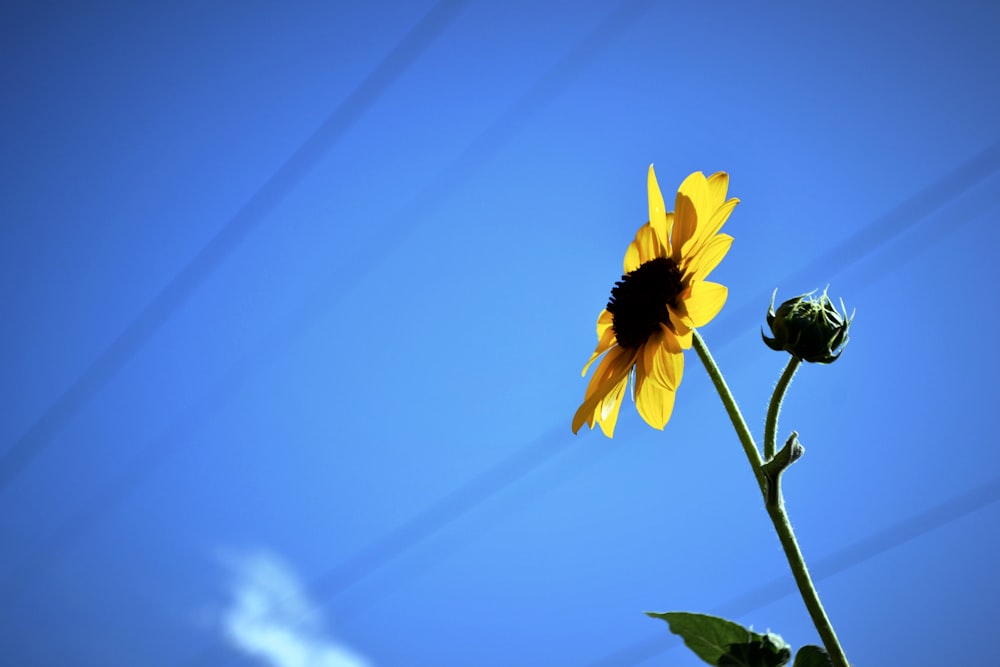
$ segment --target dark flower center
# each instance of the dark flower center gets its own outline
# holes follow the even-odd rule
[[[618,344],[623,348],[634,349],[645,343],[651,334],[658,330],[660,323],[670,324],[668,306],[677,306],[677,300],[683,288],[681,272],[672,259],[661,257],[644,263],[615,283],[606,309],[613,315],[612,325]]]

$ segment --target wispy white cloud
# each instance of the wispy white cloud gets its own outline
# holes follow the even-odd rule
[[[306,595],[301,584],[290,568],[272,555],[260,552],[226,559],[234,576],[231,603],[222,618],[223,630],[227,639],[233,647],[247,654],[255,656],[273,667],[369,667],[368,661],[324,634],[318,611]]]

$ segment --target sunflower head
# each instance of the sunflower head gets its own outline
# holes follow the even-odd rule
[[[815,291],[786,300],[774,311],[775,290],[766,318],[773,339],[761,334],[766,345],[775,351],[785,351],[804,361],[827,364],[837,360],[849,340],[848,332],[855,313],[848,316],[842,300],[839,312],[824,290],[820,296],[812,297]]]
[[[647,177],[649,221],[640,228],[625,252],[623,277],[614,284],[607,307],[599,314],[597,325],[598,344],[583,372],[597,359],[602,357],[588,385],[583,402],[573,419],[573,432],[577,432],[585,422],[591,429],[596,424],[611,438],[624,394],[632,377],[635,404],[644,421],[661,430],[671,416],[675,395],[683,373],[683,351],[692,347],[692,330],[711,321],[726,302],[727,287],[704,280],[728,252],[733,238],[719,232],[739,200],[726,198],[729,177],[722,171],[706,178],[700,171],[689,175],[679,187],[673,212],[668,212],[651,165]]]

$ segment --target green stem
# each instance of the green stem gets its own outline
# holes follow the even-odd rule
[[[850,667],[849,663],[833,627],[826,613],[810,575],[784,506],[784,502],[779,488],[776,495],[778,501],[766,507],[782,546],[803,600],[834,667]],[[779,484],[780,480],[776,477],[774,483]]]
[[[782,402],[787,389],[801,362],[799,358],[792,354],[779,380],[772,396],[768,409],[765,426],[764,449],[764,460],[769,461],[774,457],[776,450],[776,434],[778,419]]]
[[[762,494],[766,494],[768,484],[762,469],[763,462],[756,444],[735,400],[713,358],[699,333],[695,330],[693,334],[693,345],[714,384],[735,429],[756,478]]]
[[[762,459],[738,406],[710,352],[698,332],[693,331],[693,345],[715,386],[724,404],[750,463],[764,498],[768,514],[771,519],[804,602],[834,667],[850,667],[840,643],[823,607],[809,573],[786,512],[780,489],[780,477],[777,473],[772,480],[764,475]],[[785,389],[797,365],[790,364],[782,378]],[[778,420],[776,407],[774,421]]]

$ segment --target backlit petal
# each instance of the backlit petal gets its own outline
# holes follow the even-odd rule
[[[629,244],[624,263],[625,273],[629,273],[635,270],[642,264],[658,257],[666,257],[666,252],[652,226],[648,222],[640,227],[633,242]]]
[[[634,352],[617,346],[611,348],[598,365],[589,383],[585,394],[587,398],[598,395],[602,397],[608,393],[612,387],[618,383],[621,378],[628,374],[634,359]]]
[[[678,194],[671,238],[672,258],[679,265],[685,253],[685,246],[690,244],[691,238],[696,232],[698,221],[698,212],[692,200],[684,195]]]
[[[728,290],[725,286],[717,283],[702,281],[697,281],[690,286],[690,294],[685,302],[687,314],[694,328],[704,326],[716,316],[726,302]]]
[[[573,422],[573,429],[574,433],[586,422],[592,429],[595,421],[600,420],[604,410],[602,406],[607,396],[618,389],[618,385],[627,377],[634,361],[635,352],[618,347],[612,347],[602,359],[590,380],[585,395],[585,399],[575,414]]]
[[[576,435],[585,422],[592,428],[593,422],[593,408],[589,400],[585,400],[583,404],[580,405],[574,415],[572,423],[572,432]]]
[[[653,376],[657,378],[663,378],[662,384],[669,388],[676,390],[679,386],[683,375],[684,363],[683,351],[677,337],[667,327],[662,327],[662,339],[656,350],[656,354],[653,360]]]
[[[649,223],[642,225],[637,233],[636,238],[641,263],[647,262],[658,257],[665,256],[665,253],[659,241],[657,234]]]
[[[637,386],[640,379],[648,379],[665,387],[672,388],[677,388],[677,379],[674,366],[665,357],[667,351],[665,337],[669,335],[673,339],[672,333],[666,327],[662,327],[657,331],[653,332],[641,348],[636,360],[636,377]],[[672,344],[676,347],[676,341]]]
[[[649,425],[661,431],[671,417],[675,399],[675,390],[651,381],[647,381],[639,384],[637,380],[636,395],[635,399],[637,408],[640,415]]]
[[[618,410],[626,388],[629,376],[627,374],[620,379],[604,397],[601,402],[600,419],[603,422],[609,419],[610,415],[617,415]],[[613,423],[610,427],[613,432]]]
[[[641,265],[640,255],[637,242],[634,240],[630,242],[625,255],[623,263],[623,272],[626,274],[630,273],[636,269]]]
[[[609,311],[603,310],[599,316],[597,324],[597,330],[599,341],[595,350],[586,364],[582,371],[581,376],[585,376],[592,363],[602,354],[616,344],[616,340],[613,328],[612,329],[613,316]]]
[[[729,217],[735,207],[740,201],[735,198],[731,198],[709,214],[705,213],[709,216],[697,230],[697,239],[690,247],[689,252],[694,253],[698,252],[700,247],[718,233]]]
[[[636,373],[637,379],[643,377],[654,376],[655,372],[654,365],[654,357],[658,346],[663,335],[661,331],[655,331],[649,337],[643,345],[639,348],[636,360]],[[660,381],[660,379],[653,377],[654,380]]]
[[[576,434],[585,422],[591,430],[595,422],[599,420],[600,407],[605,395],[603,393],[589,393],[584,401],[575,413],[572,425],[572,431]]]
[[[727,173],[723,172],[717,172],[708,177],[707,182],[709,193],[709,203],[712,210],[716,209],[725,202],[728,186],[729,177]]]
[[[718,234],[713,237],[700,249],[695,257],[690,258],[686,272],[691,282],[703,280],[718,265],[728,252],[733,241],[733,237],[725,234]]]
[[[592,364],[602,353],[598,351],[594,351],[583,368],[581,373],[581,377],[586,376],[589,368]],[[600,343],[597,347],[600,348]]]
[[[661,237],[665,237],[668,232],[666,218],[666,212],[664,200],[656,179],[653,165],[651,164],[648,171],[647,183],[648,191],[649,223],[660,233]]]
[[[661,244],[665,251],[664,256],[667,257],[672,257],[672,248],[670,240],[674,223],[674,214],[672,211],[667,213],[665,217],[666,221],[666,227],[661,234],[659,228],[657,231]]]
[[[678,189],[678,194],[689,197],[695,204],[700,209],[710,205],[710,197],[708,181],[700,170],[689,175],[681,184]]]
[[[604,308],[599,315],[596,326],[597,334],[598,338],[601,339],[605,336],[607,330],[611,328],[613,324],[613,314]]]
[[[697,236],[697,226],[705,224],[709,215],[711,208],[711,198],[707,180],[701,172],[694,172],[687,177],[679,187],[675,205],[675,219],[683,219],[680,228],[675,220],[674,237],[672,243],[675,259],[679,258],[677,253],[685,251],[686,244]],[[689,202],[682,203],[683,199]]]
[[[612,438],[627,385],[628,379],[626,375],[619,383],[608,395],[602,403],[599,424],[603,432],[607,437]]]
[[[692,344],[692,329],[689,318],[682,316],[673,308],[668,308],[671,322],[670,330],[676,338],[681,348],[686,350],[691,348]],[[660,325],[665,327],[668,325]]]

